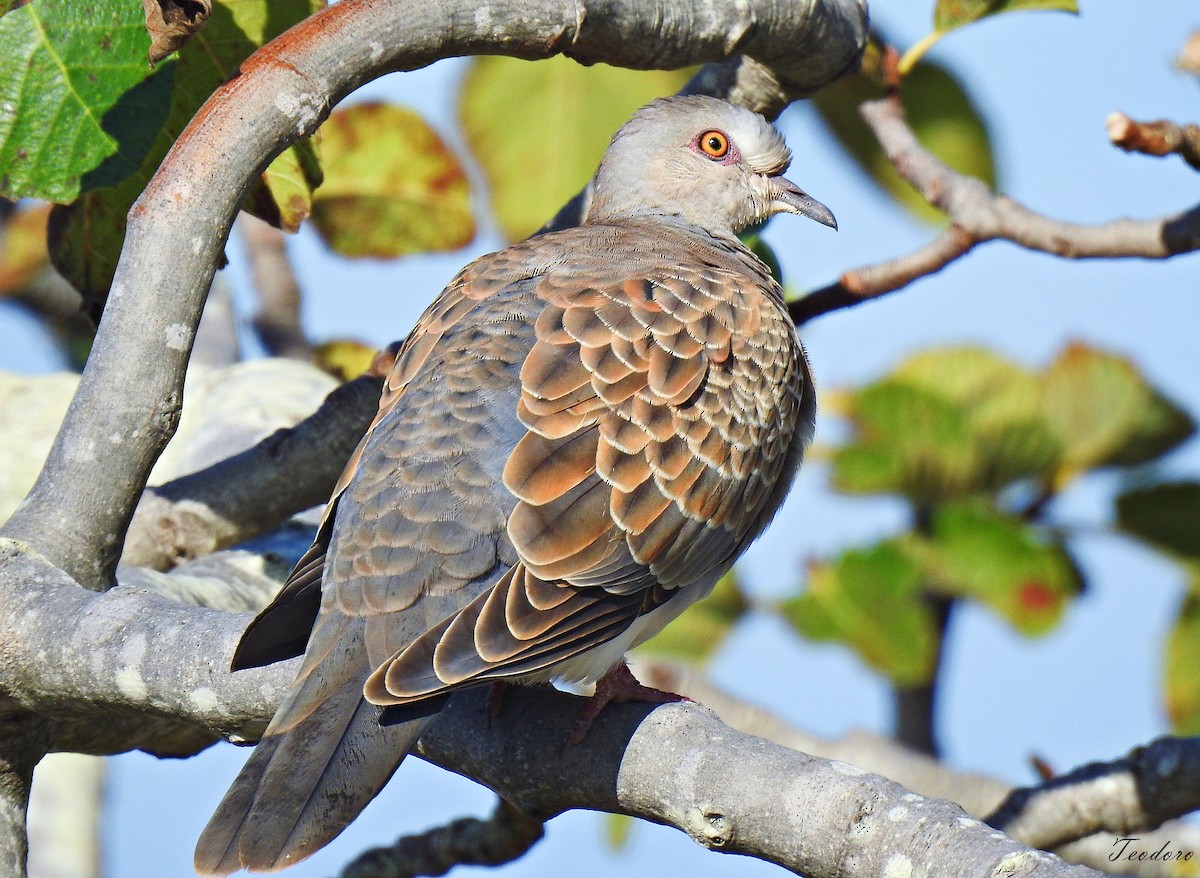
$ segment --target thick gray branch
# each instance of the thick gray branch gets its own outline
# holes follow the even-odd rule
[[[955,769],[942,762],[902,746],[891,739],[856,730],[838,739],[818,738],[783,721],[774,714],[723,691],[695,668],[658,661],[636,663],[638,677],[657,687],[684,694],[715,710],[722,720],[733,728],[812,755],[847,762],[891,779],[922,796],[956,802],[971,816],[984,820],[1012,795],[1003,819],[1005,833],[1026,845],[1051,849],[1070,862],[1081,863],[1109,873],[1161,878],[1174,874],[1170,862],[1147,859],[1114,861],[1111,857],[1120,845],[1118,837],[1138,833],[1137,851],[1154,852],[1166,844],[1171,850],[1200,850],[1200,830],[1174,819],[1195,810],[1195,757],[1180,759],[1170,757],[1181,748],[1190,752],[1197,747],[1195,740],[1162,739],[1131,754],[1148,781],[1131,785],[1122,768],[1125,759],[1099,768],[1112,768],[1111,774],[1072,772],[1060,779],[1018,792],[1001,780]],[[1078,813],[1072,810],[1077,799],[1081,803]],[[1130,795],[1134,785],[1143,795]],[[1167,773],[1153,766],[1169,765]]]
[[[1045,876],[1095,874],[1025,848],[965,816],[955,805],[923,799],[888,781],[840,763],[816,759],[731,730],[698,705],[610,707],[581,747],[560,747],[577,714],[577,699],[547,690],[510,691],[503,714],[485,735],[486,693],[475,689],[455,698],[423,741],[420,753],[438,764],[487,784],[527,814],[542,818],[573,807],[610,810],[676,826],[709,848],[753,855],[818,878],[879,875],[890,868],[952,875],[1025,874]],[[294,663],[230,674],[226,663],[247,617],[174,604],[148,592],[122,586],[99,595],[77,588],[59,571],[14,543],[0,545],[0,582],[23,581],[0,620],[0,673],[8,699],[0,704],[9,713],[36,709],[72,732],[52,743],[100,752],[138,746],[160,753],[185,753],[217,735],[246,740],[259,735],[295,671]],[[86,741],[78,727],[92,728]]]
[[[888,874],[991,875],[1096,875],[1090,870],[1066,865],[1053,855],[1031,851],[963,814],[955,805],[922,798],[885,779],[845,764],[818,759],[732,730],[699,704],[670,704],[648,713],[647,705],[610,706],[583,746],[562,748],[575,716],[559,694],[542,690],[518,690],[506,697],[505,711],[485,736],[478,731],[487,719],[484,693],[465,692],[422,740],[419,752],[431,761],[488,784],[528,814],[547,817],[567,809],[583,807],[629,814],[676,827],[710,850],[754,856],[814,878]]]
[[[1165,820],[1200,808],[1200,738],[1160,738],[1114,762],[1089,764],[1038,786],[1014,791],[987,822],[1040,847],[1053,847],[1103,830],[1125,835],[1157,827]]]
[[[857,60],[866,36],[866,10],[861,0],[731,3],[720,0],[669,5],[627,0],[500,0],[483,6],[462,0],[349,0],[324,9],[256,53],[201,109],[130,212],[125,244],[92,355],[49,459],[28,500],[10,520],[3,533],[29,543],[82,584],[99,589],[111,586],[126,529],[154,461],[175,428],[182,399],[183,375],[206,293],[236,210],[252,181],[276,153],[315,130],[336,102],[362,83],[386,72],[419,68],[443,57],[488,53],[540,58],[562,53],[579,60],[642,68],[673,68],[747,54],[771,69],[790,96],[804,94],[831,80]]]
[[[34,769],[37,763],[45,754],[53,723],[45,718],[31,714],[0,711],[0,874],[14,878],[25,876],[28,851],[27,812]]]

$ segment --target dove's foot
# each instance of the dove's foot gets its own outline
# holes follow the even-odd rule
[[[494,720],[498,718],[502,713],[508,684],[501,680],[492,682],[489,686],[486,708],[486,727],[490,729]]]
[[[580,713],[567,739],[570,744],[582,743],[595,720],[606,705],[612,702],[667,703],[691,700],[683,696],[643,685],[634,676],[623,659],[597,681],[595,691]]]

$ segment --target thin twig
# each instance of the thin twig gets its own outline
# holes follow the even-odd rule
[[[923,195],[930,204],[947,213],[954,225],[979,242],[1003,238],[1030,249],[1070,258],[1105,258],[1124,257],[1163,258],[1200,249],[1200,205],[1170,217],[1140,221],[1121,219],[1097,225],[1085,225],[1056,220],[1034,212],[1010,198],[992,193],[981,180],[956,172],[920,144],[907,121],[901,102],[894,96],[864,103],[859,110],[899,174]]]
[[[457,865],[473,865],[494,866],[510,862],[524,855],[544,834],[544,821],[527,814],[501,798],[493,812],[487,819],[463,818],[425,832],[400,838],[391,846],[374,848],[366,851],[348,864],[339,878],[412,878],[442,875]]]
[[[301,320],[301,291],[287,254],[285,233],[271,225],[248,214],[242,213],[237,223],[248,255],[253,285],[258,297],[259,310],[252,320],[253,328],[268,355],[311,361],[313,352],[311,343],[304,333]]]
[[[1111,142],[1123,150],[1161,157],[1176,153],[1193,168],[1200,170],[1200,127],[1195,124],[1180,125],[1168,120],[1139,122],[1122,113],[1114,112],[1106,119],[1106,126]]]
[[[846,272],[838,282],[819,289],[788,306],[796,325],[902,288],[916,279],[936,272],[986,240],[1008,240],[1023,247],[1068,258],[1103,258],[1130,257],[1162,259],[1200,249],[1200,206],[1167,217],[1140,221],[1121,219],[1097,225],[1084,225],[1056,220],[1030,210],[1009,197],[992,193],[982,181],[954,171],[921,145],[907,121],[900,99],[894,95],[864,103],[859,110],[899,174],[923,195],[931,205],[947,213],[952,224],[928,244],[907,255]]]
[[[798,327],[817,316],[856,305],[864,301],[904,287],[915,280],[934,273],[971,250],[978,242],[961,228],[951,225],[930,242],[912,253],[873,265],[861,267],[844,273],[837,282],[817,290],[789,304],[789,312]]]

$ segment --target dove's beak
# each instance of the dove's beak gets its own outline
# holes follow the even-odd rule
[[[825,205],[808,195],[792,182],[781,176],[768,177],[772,213],[785,212],[801,215],[834,229],[838,228],[836,219],[832,213]]]

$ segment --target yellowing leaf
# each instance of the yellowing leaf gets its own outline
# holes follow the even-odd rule
[[[242,209],[287,232],[296,232],[304,220],[311,215],[313,208],[313,192],[323,181],[323,173],[318,156],[317,136],[298,142],[275,159],[262,174],[243,203]]]
[[[19,289],[35,277],[41,270],[49,265],[49,258],[46,242],[46,228],[51,206],[44,204],[37,204],[19,209],[0,230],[0,296],[10,294]]]
[[[604,815],[605,839],[609,848],[614,851],[621,851],[627,847],[635,820],[630,815],[609,813]]]
[[[626,121],[632,112],[652,99],[677,92],[688,79],[688,71],[634,71],[597,64],[585,67],[560,55],[537,63],[501,56],[474,57],[459,96],[459,112],[466,138],[487,179],[493,212],[503,233],[511,240],[523,239],[543,225],[590,180],[604,151],[618,127]]]
[[[314,363],[324,371],[343,381],[349,380],[362,374],[371,366],[377,353],[377,349],[357,340],[349,339],[341,339],[317,345],[314,351]]]
[[[455,156],[417,113],[400,107],[378,103],[356,104],[334,113],[321,128],[321,151],[325,182],[314,192],[313,218],[316,228],[333,249],[345,256],[383,258],[433,250],[453,250],[465,245],[475,236],[467,176]]]
[[[934,28],[939,31],[949,30],[997,13],[1022,10],[1045,10],[1064,11],[1075,13],[1079,12],[1076,0],[938,0],[934,13]]]
[[[1127,465],[1152,460],[1179,444],[1193,432],[1194,424],[1185,413],[1151,387],[1128,359],[1078,343],[1069,346],[1047,370],[1044,381],[1043,416],[1063,444],[1063,479],[1090,468],[1115,464]]]
[[[1200,595],[1200,571],[1193,570],[1191,590],[1184,600],[1177,619],[1167,641],[1164,672],[1164,690],[1167,714],[1176,733],[1182,735],[1200,735]]]

